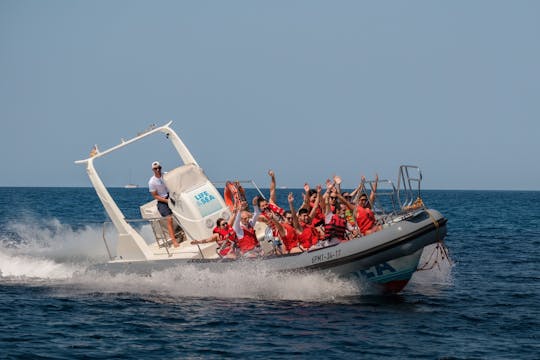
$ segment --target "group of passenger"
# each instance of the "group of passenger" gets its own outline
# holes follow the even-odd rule
[[[281,255],[299,253],[312,249],[328,246],[370,234],[379,230],[381,226],[377,224],[371,205],[375,202],[378,178],[372,183],[369,198],[364,185],[367,181],[363,176],[360,185],[351,193],[341,191],[342,179],[338,176],[334,176],[332,181],[327,179],[324,194],[321,185],[311,188],[307,182],[304,186],[303,203],[297,212],[294,206],[294,197],[291,192],[287,197],[289,209],[280,208],[276,202],[276,181],[274,172],[269,169],[270,185],[270,199],[257,196],[252,199],[253,212],[249,211],[245,200],[237,196],[230,219],[218,218],[211,237],[200,240],[193,240],[191,244],[217,242],[219,257],[233,259],[240,257],[251,258],[265,255],[260,245],[255,232],[255,223],[260,222],[265,223],[272,231],[274,254]],[[167,216],[167,212],[161,204],[166,203],[167,197],[163,189],[155,184],[162,185],[159,163],[153,162],[154,175],[149,182],[150,193],[158,200],[158,208],[162,216]],[[177,241],[173,238],[173,245],[177,246]]]
[[[360,236],[364,236],[380,230],[381,226],[377,224],[371,205],[375,200],[378,177],[374,181],[369,198],[364,188],[365,178],[363,177],[360,185],[351,193],[340,190],[341,178],[337,176],[326,182],[326,189],[323,193],[321,184],[314,189],[306,183],[304,187],[303,203],[298,211],[294,207],[294,196],[290,192],[287,199],[289,208],[285,210],[276,204],[276,184],[274,171],[270,170],[268,174],[270,178],[270,199],[256,196],[252,202],[254,213],[247,211],[244,200],[237,199],[232,215],[228,222],[221,218],[217,220],[213,235],[209,239],[191,241],[195,244],[215,241],[218,245],[218,251],[221,256],[227,258],[248,257],[248,258],[262,256],[263,252],[254,230],[256,222],[265,223],[271,230],[274,241],[274,254],[279,255],[298,253],[347,241]],[[227,228],[225,232],[220,228],[224,223]]]

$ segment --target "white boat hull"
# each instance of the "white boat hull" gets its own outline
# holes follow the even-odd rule
[[[228,260],[222,259],[196,258],[187,259],[169,258],[160,260],[142,261],[114,260],[106,264],[97,265],[95,268],[113,273],[137,273],[149,275],[153,272],[172,267],[190,265],[217,272],[232,268],[238,268],[244,271],[255,271],[263,266],[266,271],[294,272],[327,271],[341,276],[358,278],[383,287],[384,291],[395,292],[402,290],[416,270],[424,247],[435,242],[442,241],[446,233],[446,219],[435,210],[425,210],[408,219],[394,223],[373,234],[330,246],[297,254],[249,259]]]

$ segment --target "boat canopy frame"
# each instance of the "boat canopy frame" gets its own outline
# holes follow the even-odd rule
[[[103,157],[117,150],[142,139],[160,132],[165,134],[166,138],[171,142],[185,165],[192,164],[199,167],[197,162],[191,153],[175,131],[170,126],[173,122],[171,121],[162,126],[157,126],[153,124],[146,130],[138,134],[134,137],[128,140],[121,139],[120,143],[101,152],[95,144],[92,150],[89,157],[85,159],[75,161],[75,164],[86,165],[86,170],[90,180],[111,221],[118,232],[118,240],[117,253],[124,255],[136,260],[143,260],[152,258],[153,254],[142,236],[129,224],[124,215],[112,197],[101,179],[94,166],[94,161]],[[108,246],[106,244],[108,253],[111,256]],[[122,255],[118,256],[122,259]]]

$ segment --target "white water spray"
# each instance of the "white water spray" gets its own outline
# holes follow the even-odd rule
[[[237,268],[218,273],[192,266],[181,266],[153,272],[151,277],[134,274],[124,274],[112,275],[106,272],[86,271],[91,264],[107,262],[108,257],[103,241],[100,227],[88,227],[75,231],[71,227],[63,225],[56,220],[49,220],[45,226],[40,226],[35,222],[10,224],[9,229],[20,240],[4,239],[0,241],[0,281],[18,282],[26,284],[35,283],[64,288],[67,284],[73,292],[92,293],[96,292],[109,293],[160,294],[175,297],[199,297],[277,299],[316,301],[331,301],[336,298],[361,295],[364,287],[356,281],[341,279],[334,275],[318,273],[302,274],[286,274],[267,271],[262,265],[258,271],[247,271]]]
[[[98,226],[92,227],[88,226],[76,231],[54,219],[47,222],[45,226],[40,226],[35,222],[10,224],[9,229],[20,240],[4,239],[0,240],[0,281],[18,282],[26,284],[34,282],[51,286],[51,287],[69,285],[70,291],[86,293],[102,292],[107,293],[160,294],[175,297],[204,297],[270,299],[312,301],[332,301],[336,299],[367,294],[367,287],[356,280],[343,279],[328,273],[287,274],[268,271],[261,265],[257,271],[247,271],[237,267],[218,273],[192,266],[186,265],[153,272],[151,277],[134,274],[124,274],[112,275],[106,272],[86,271],[91,264],[107,262],[108,257],[102,238],[102,229]],[[450,276],[450,266],[443,268],[436,268],[414,274],[411,283],[415,288],[430,291],[428,287],[435,283],[448,283]],[[430,251],[428,246],[423,254],[422,264]]]

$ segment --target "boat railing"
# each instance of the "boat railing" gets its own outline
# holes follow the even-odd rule
[[[171,255],[170,248],[172,243],[168,229],[166,217],[160,217],[156,218],[134,219],[125,219],[126,222],[130,224],[135,224],[138,226],[133,226],[136,231],[140,233],[145,225],[149,225],[158,248],[163,248],[170,257]],[[109,243],[106,237],[106,231],[107,227],[113,224],[110,220],[103,223],[102,237],[110,260],[115,259],[110,249]],[[186,240],[186,235],[183,228],[179,224],[175,222],[175,237],[180,242]]]
[[[420,191],[421,187],[422,175],[420,168],[418,166],[410,165],[401,165],[399,169],[397,187],[397,199],[402,210],[404,210],[413,207],[421,197]]]
[[[372,189],[377,189],[375,198],[371,206],[380,223],[386,223],[391,218],[395,216],[400,210],[396,195],[397,193],[395,186],[391,180],[383,179],[365,181],[364,185],[368,185]],[[369,195],[368,200],[369,202]]]
[[[376,189],[376,196],[373,204],[371,205],[380,223],[392,222],[399,218],[407,217],[412,214],[417,210],[425,207],[420,194],[421,187],[422,175],[419,167],[411,165],[401,165],[399,168],[397,187],[389,180],[364,180],[360,185],[362,190],[357,194],[356,201],[362,192],[369,195],[365,189]]]
[[[395,194],[396,196],[396,190],[394,185],[392,181],[384,179],[376,182],[377,189],[374,204],[371,205],[376,209],[380,207],[386,209],[390,208],[391,212],[395,211],[397,206],[396,199]],[[375,181],[372,182],[375,183]]]

